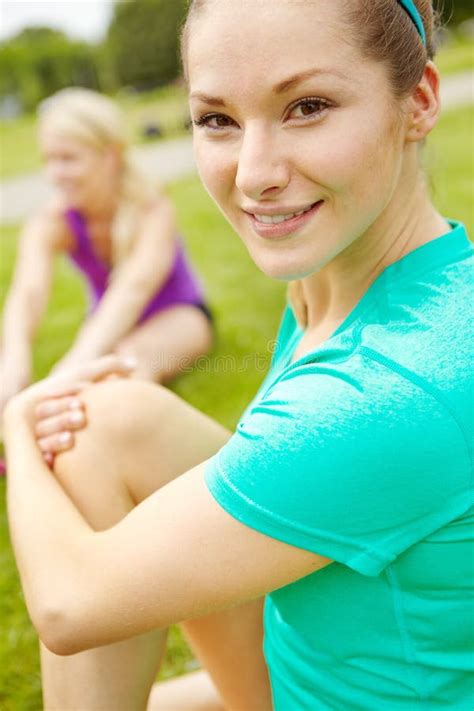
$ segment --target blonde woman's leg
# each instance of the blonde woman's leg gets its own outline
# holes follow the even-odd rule
[[[213,339],[213,329],[207,316],[197,307],[188,305],[176,305],[161,311],[136,328],[119,343],[115,350],[119,354],[134,356],[138,362],[137,377],[154,382],[163,383],[168,382],[181,373],[191,370],[197,359],[208,353],[211,348]]]

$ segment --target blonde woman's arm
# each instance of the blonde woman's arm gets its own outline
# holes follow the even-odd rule
[[[31,347],[34,336],[47,306],[50,290],[53,260],[55,252],[61,248],[65,235],[65,231],[56,209],[52,205],[28,220],[21,235],[17,260],[13,280],[6,299],[3,320],[3,332],[1,362],[0,415],[8,399],[28,385],[31,379]]]
[[[135,325],[147,303],[165,281],[172,267],[175,253],[176,218],[173,206],[166,197],[161,197],[143,218],[139,234],[132,251],[118,270],[95,313],[82,328],[71,349],[55,368],[55,372],[110,353],[116,345]]]

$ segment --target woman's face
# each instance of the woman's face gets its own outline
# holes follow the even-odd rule
[[[111,185],[111,171],[110,158],[106,152],[102,153],[84,143],[62,135],[50,128],[46,124],[40,128],[40,146],[48,177],[68,205],[78,208],[84,208],[95,206],[100,199],[105,196],[106,187]]]
[[[400,180],[403,152],[403,126],[394,105],[384,65],[364,59],[348,38],[348,29],[339,14],[345,3],[316,0],[295,3],[284,0],[230,0],[213,4],[192,22],[187,55],[196,158],[201,177],[209,192],[243,240],[256,264],[268,275],[281,279],[302,278],[322,268],[372,227],[389,204]]]

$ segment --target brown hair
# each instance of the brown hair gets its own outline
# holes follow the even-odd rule
[[[436,31],[438,27],[438,17],[433,8],[432,0],[414,0],[422,18],[426,34],[426,47],[423,43],[412,19],[397,0],[355,0],[344,4],[345,21],[355,44],[359,46],[364,56],[375,61],[385,63],[395,99],[398,100],[409,95],[420,81],[427,61],[433,59],[436,51]],[[187,17],[183,27],[181,47],[184,71],[186,76],[186,55],[189,31],[192,20],[211,4],[212,0],[191,0]],[[301,327],[307,326],[307,316],[305,300],[300,281],[289,284],[288,296]]]
[[[413,21],[399,2],[395,0],[358,0],[348,5],[347,14],[347,21],[352,29],[356,41],[367,58],[386,64],[390,81],[396,98],[407,96],[416,86],[420,80],[427,61],[433,59],[436,52],[435,40],[438,21],[431,0],[414,0],[422,18],[426,34],[426,46],[424,46]]]
[[[396,97],[407,95],[416,85],[420,79],[427,61],[433,58],[436,52],[435,39],[438,26],[438,17],[433,8],[432,0],[414,0],[424,23],[427,41],[425,48],[412,20],[400,3],[396,0],[355,0],[347,4],[346,20],[355,40],[367,58],[385,62],[388,67],[390,80]],[[186,74],[186,52],[191,21],[215,0],[191,0],[181,36],[181,49],[184,69]]]

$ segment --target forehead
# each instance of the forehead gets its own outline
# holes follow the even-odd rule
[[[46,123],[39,126],[39,140],[41,148],[47,151],[74,154],[84,153],[90,150],[87,146],[71,136],[68,136],[57,131],[50,127]]]
[[[192,91],[196,88],[200,91],[238,88],[242,91],[247,87],[275,85],[293,74],[315,68],[331,70],[350,81],[357,81],[363,59],[354,44],[348,40],[349,29],[344,17],[343,4],[338,0],[222,0],[209,4],[206,10],[194,19],[190,28],[187,57],[189,82]]]

